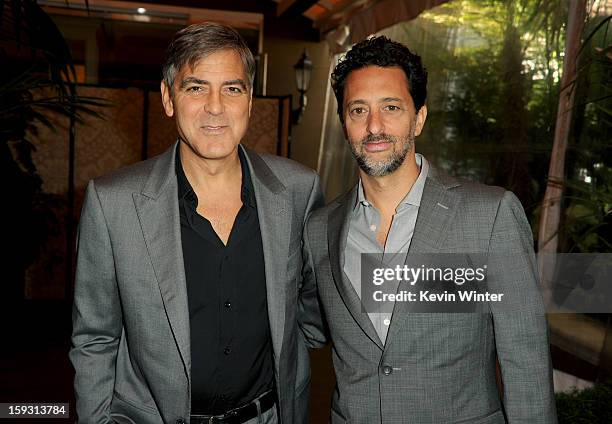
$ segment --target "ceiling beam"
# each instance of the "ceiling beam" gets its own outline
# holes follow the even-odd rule
[[[143,2],[136,2],[101,0],[88,0],[88,5],[82,0],[72,0],[67,4],[65,0],[38,0],[38,4],[47,12],[51,14],[105,18],[112,20],[125,20],[146,23],[163,23],[179,25],[186,25],[197,22],[210,21],[225,23],[236,28],[262,30],[264,19],[263,13],[258,13],[173,6]],[[143,8],[147,11],[142,14],[137,12],[137,8]]]
[[[318,2],[315,0],[282,0],[277,4],[277,9],[276,16],[279,17],[281,16],[286,17],[292,17],[301,15],[313,5]]]
[[[369,8],[374,2],[374,0],[345,0],[336,4],[336,6],[325,14],[321,16],[314,22],[314,26],[320,30],[322,34],[326,33],[340,24],[348,21],[350,16],[354,15],[356,12]]]

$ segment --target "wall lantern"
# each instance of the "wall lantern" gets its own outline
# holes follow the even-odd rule
[[[293,111],[293,121],[295,125],[300,123],[307,105],[307,100],[306,93],[309,87],[313,65],[306,50],[304,50],[303,54],[294,66],[297,90],[300,92],[299,108]]]

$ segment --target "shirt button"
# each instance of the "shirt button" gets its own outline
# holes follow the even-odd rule
[[[376,225],[372,225],[369,227],[371,231],[376,231],[377,228]]]
[[[393,370],[391,366],[385,365],[383,368],[383,372],[385,375],[389,375],[392,374]]]
[[[226,308],[230,308],[231,306],[231,302],[227,301],[224,303],[224,305]]]
[[[384,323],[385,326],[389,326],[390,324],[390,320],[388,319],[384,319],[383,323]]]
[[[231,348],[229,347],[225,347],[224,351],[223,351],[225,355],[229,355],[231,352]]]

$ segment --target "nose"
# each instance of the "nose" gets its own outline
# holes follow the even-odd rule
[[[372,110],[368,115],[367,122],[367,129],[368,133],[373,134],[379,134],[384,132],[384,126],[381,115],[380,111],[376,110]]]
[[[212,91],[209,96],[204,106],[206,112],[212,115],[219,115],[223,113],[224,106],[223,105],[220,93],[215,91]]]

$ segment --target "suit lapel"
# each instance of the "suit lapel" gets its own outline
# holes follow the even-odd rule
[[[357,193],[357,189],[355,186],[352,191],[338,200],[338,206],[330,211],[328,219],[328,238],[331,266],[334,282],[341,297],[354,319],[365,334],[381,349],[383,349],[382,343],[368,315],[362,308],[361,300],[350,282],[343,271],[344,263],[344,255],[350,223],[351,212],[356,200]]]
[[[180,218],[178,206],[178,191],[175,170],[175,157],[176,143],[170,149],[158,158],[141,193],[133,193],[133,198],[150,259],[153,267],[163,302],[167,318],[171,326],[174,338],[181,355],[187,376],[190,380],[191,359],[190,354],[190,335],[186,283],[180,231]]]
[[[277,362],[281,355],[285,324],[286,292],[283,282],[287,265],[293,213],[291,200],[287,198],[284,186],[269,167],[257,153],[240,146],[245,151],[248,165],[251,172],[256,199],[264,256],[268,312],[273,348]]]
[[[430,174],[426,180],[413,236],[408,253],[435,253],[439,251],[444,240],[455,213],[459,198],[458,194],[450,189],[460,185],[455,179],[445,178],[435,168],[431,167]]]
[[[434,254],[439,252],[457,209],[459,201],[459,195],[451,189],[460,185],[458,181],[431,167],[426,180],[413,236],[409,248],[408,255],[430,253]],[[410,302],[395,302],[392,320],[387,337],[386,348],[390,345],[401,330],[410,308]],[[406,283],[402,282],[397,291],[403,290]]]

